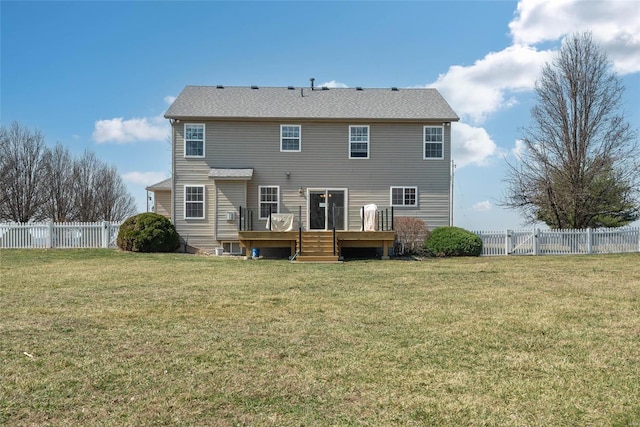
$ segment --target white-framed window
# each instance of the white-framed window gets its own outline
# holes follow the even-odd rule
[[[280,152],[301,152],[301,125],[280,125]]]
[[[241,255],[242,253],[242,247],[241,247],[239,242],[235,241],[223,241],[222,243],[223,249],[223,253],[225,253],[235,255]]]
[[[443,126],[424,126],[424,159],[444,159],[444,130]]]
[[[258,190],[259,196],[259,219],[267,219],[270,213],[279,213],[279,186],[259,186]]]
[[[349,159],[360,158],[369,159],[369,125],[351,125],[349,128]]]
[[[417,207],[418,203],[418,194],[417,187],[408,187],[392,186],[390,189],[391,206],[398,207]]]
[[[204,185],[184,185],[184,219],[205,219],[205,189]]]
[[[199,124],[185,123],[184,128],[184,157],[190,157],[201,158],[205,157],[205,124]]]

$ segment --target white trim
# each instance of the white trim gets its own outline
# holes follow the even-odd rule
[[[390,206],[395,207],[419,207],[418,194],[418,186],[390,186]],[[402,189],[403,203],[401,204],[393,204],[393,189]],[[405,204],[405,195],[406,197],[405,190],[412,189],[415,191],[415,204]]]
[[[196,219],[201,220],[206,218],[206,190],[205,185],[191,185],[185,184],[183,187],[183,217],[185,220],[192,219]],[[186,198],[187,194],[187,187],[192,188],[202,188],[202,201],[189,201],[189,203],[202,203],[202,217],[187,217],[187,202]]]
[[[281,124],[280,127],[280,152],[301,152],[302,136],[302,127],[301,125],[293,124]],[[287,149],[283,149],[283,127],[297,127],[298,129],[298,149],[296,150]],[[288,138],[291,139],[295,139],[293,138]]]
[[[206,143],[206,124],[202,123],[184,123],[183,134],[183,154],[185,158],[204,158],[206,154],[206,149],[205,151]],[[202,149],[203,155],[187,155],[187,137],[186,139],[187,131],[187,126],[202,126],[203,133],[202,140]],[[193,140],[196,141],[198,140]]]
[[[445,130],[444,126],[426,125],[428,126],[423,126],[423,137],[422,141],[423,155],[423,160],[439,160],[444,159],[445,152],[444,149],[445,134]],[[430,128],[438,128],[442,129],[442,142],[432,141],[425,141],[426,135],[426,128],[432,129]],[[426,157],[426,143],[433,143],[431,144],[441,143],[441,152],[443,154],[439,157]]]
[[[348,142],[348,151],[349,159],[370,159],[370,145],[371,147],[370,141],[371,137],[370,130],[370,125],[349,125]],[[362,143],[365,141],[351,141],[351,128],[367,128],[367,142],[366,140],[367,148],[367,153],[366,157],[352,156],[351,143]]]
[[[262,211],[261,208],[262,203],[275,203],[273,202],[261,201],[261,192],[262,188],[276,188],[277,190],[277,207],[276,212],[271,211],[273,212],[271,213],[279,213],[280,211],[280,186],[276,185],[259,185],[258,188],[258,219],[263,220],[265,220],[269,218],[265,216],[265,217],[261,216]]]
[[[312,187],[306,189],[306,227],[307,231],[310,230],[310,192],[324,191],[326,193],[330,191],[344,191],[344,204],[345,202],[344,211],[344,231],[349,231],[349,205],[348,188],[323,187]],[[327,225],[327,219],[325,219],[325,231],[328,230]]]

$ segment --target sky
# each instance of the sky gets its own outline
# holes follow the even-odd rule
[[[283,2],[161,1],[66,2],[56,1],[0,1],[0,123],[5,126],[14,121],[43,133],[47,145],[63,144],[76,156],[90,149],[103,161],[117,168],[141,212],[147,210],[146,186],[171,176],[170,126],[163,116],[170,104],[186,85],[267,86],[308,86],[312,76],[318,85],[334,87],[437,87],[462,120],[452,125],[452,154],[456,165],[454,181],[454,225],[473,230],[496,230],[529,228],[518,212],[500,207],[505,192],[506,163],[515,161],[523,128],[530,124],[530,109],[536,103],[532,91],[542,65],[550,60],[568,34],[589,30],[606,53],[626,89],[622,110],[633,127],[640,130],[640,1],[525,0],[517,1],[320,1]]]

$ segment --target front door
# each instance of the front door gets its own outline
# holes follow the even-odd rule
[[[345,230],[345,222],[346,218],[345,209],[345,190],[309,190],[309,230],[330,230],[335,226],[336,230]]]

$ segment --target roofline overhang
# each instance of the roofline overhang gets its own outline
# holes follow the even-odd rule
[[[202,116],[171,116],[165,115],[165,119],[174,120],[177,122],[184,121],[188,121],[192,122],[199,121],[221,121],[244,122],[248,121],[259,122],[291,122],[295,121],[302,122],[315,122],[319,123],[326,122],[343,122],[347,123],[362,122],[393,123],[414,123],[437,122],[457,122],[461,119],[459,117],[437,118],[388,118],[354,117],[348,118],[338,117],[334,118],[326,117],[321,118],[313,117],[248,117],[210,116],[206,117]]]

